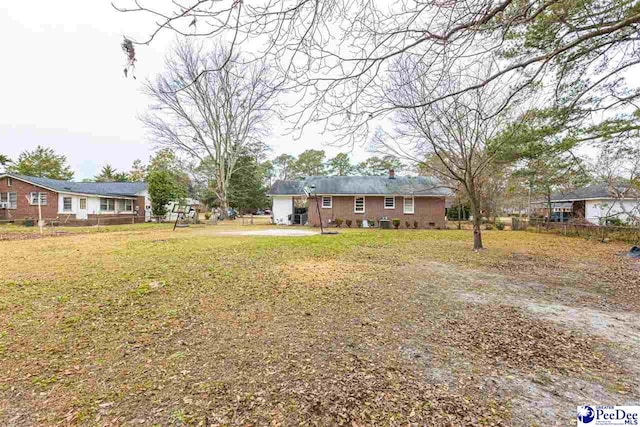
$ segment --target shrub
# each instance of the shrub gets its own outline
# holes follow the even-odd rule
[[[607,218],[605,222],[607,226],[624,226],[625,224],[620,218],[614,217],[616,218]]]
[[[414,220],[413,225],[415,229],[418,229],[419,225],[419,222],[416,220]]]
[[[495,224],[496,228],[499,230],[504,230],[505,228],[505,223],[499,220],[497,220]]]
[[[337,227],[340,228],[343,222],[343,219],[339,218],[336,218],[335,221]]]
[[[410,224],[411,225],[409,221],[407,221],[409,220],[405,221],[405,224],[406,228],[410,228]]]
[[[369,227],[370,227],[374,228],[375,226],[375,220],[373,219],[367,219],[367,220]]]
[[[485,230],[491,230],[493,229],[493,225],[490,223],[486,223],[485,226]]]
[[[394,218],[392,221],[392,223],[396,230],[397,229],[398,229],[401,223],[400,219]]]
[[[361,219],[357,219],[356,221],[357,227],[362,227],[362,225],[363,221]]]
[[[347,219],[346,218],[345,223],[349,229],[352,225],[352,221],[351,219]]]
[[[211,212],[205,212],[205,216],[204,214],[206,220],[210,220],[211,216]]]

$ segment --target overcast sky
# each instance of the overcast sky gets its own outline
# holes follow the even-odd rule
[[[31,150],[39,144],[54,149],[67,157],[78,179],[93,177],[107,162],[119,170],[128,170],[134,159],[146,161],[154,148],[136,117],[145,111],[148,101],[140,92],[141,81],[161,71],[165,49],[175,37],[168,33],[151,46],[137,48],[136,80],[125,78],[122,71],[126,59],[120,47],[123,34],[142,37],[152,25],[140,15],[116,13],[108,0],[31,0],[2,0],[0,7],[3,64],[0,68],[0,76],[3,83],[0,99],[0,152],[14,159],[24,150]],[[274,123],[272,134],[268,141],[275,155],[282,153],[296,155],[308,148],[325,149],[330,156],[341,150],[325,145],[332,137],[308,130],[299,141],[284,133],[282,124]],[[352,154],[358,161],[369,156],[362,147],[356,147]]]

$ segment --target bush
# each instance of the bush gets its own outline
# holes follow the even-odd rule
[[[394,218],[392,221],[392,223],[396,230],[397,229],[398,229],[401,223],[400,219]]]
[[[606,225],[609,226],[624,226],[625,224],[621,219],[616,217],[617,218],[610,218],[606,219]]]
[[[409,221],[407,221],[409,220],[405,221],[405,224],[406,228],[410,228],[410,224],[411,225]]]
[[[340,228],[343,222],[343,219],[339,218],[336,218],[335,221],[337,227]]]
[[[416,220],[414,220],[413,225],[415,229],[418,229],[419,227],[419,222]]]
[[[211,216],[211,212],[205,212],[205,216],[204,214],[206,220],[210,220]]]
[[[352,225],[352,221],[351,219],[347,219],[346,218],[345,223],[349,229]]]
[[[499,230],[504,230],[505,228],[505,223],[499,220],[497,220],[495,224],[496,228]]]
[[[493,225],[490,223],[486,223],[485,226],[485,230],[491,230],[493,229]]]
[[[360,227],[358,228],[362,227],[362,225],[363,221],[361,219],[357,219],[356,221],[357,227]]]
[[[367,220],[369,227],[375,228],[375,220],[373,219],[367,219]]]

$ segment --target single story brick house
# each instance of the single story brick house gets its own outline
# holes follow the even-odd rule
[[[145,182],[74,182],[27,176],[3,172],[0,176],[0,221],[11,221],[29,218],[38,219],[38,204],[41,205],[43,219],[72,225],[102,223],[100,224],[142,222],[150,216],[150,203]]]
[[[373,220],[377,223],[382,219],[400,219],[402,229],[408,220],[412,227],[415,220],[420,228],[445,228],[445,199],[452,194],[449,189],[442,186],[438,180],[432,177],[423,177],[396,176],[392,170],[388,176],[334,176],[328,177],[318,176],[310,177],[300,180],[279,180],[274,183],[270,192],[273,203],[273,223],[285,225],[298,224],[321,225],[317,207],[318,205],[324,227],[334,224],[336,219],[351,220],[355,226],[357,220]],[[305,196],[305,188],[310,189],[310,197]]]

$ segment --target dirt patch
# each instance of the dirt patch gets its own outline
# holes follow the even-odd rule
[[[470,393],[476,391],[474,381],[460,382],[470,371],[475,372],[482,385],[480,391],[510,401],[513,425],[562,425],[575,417],[575,407],[586,402],[597,404],[636,404],[639,399],[638,392],[640,373],[637,361],[640,356],[640,321],[636,312],[616,310],[601,295],[592,293],[583,286],[577,288],[548,282],[544,275],[533,281],[528,276],[498,273],[466,268],[452,268],[447,264],[432,262],[415,269],[413,273],[430,278],[423,282],[422,289],[426,291],[435,283],[446,282],[461,306],[454,311],[450,307],[443,310],[442,319],[436,324],[439,331],[436,349],[451,348],[447,355],[451,378],[458,378],[458,384]],[[440,375],[435,375],[435,381],[443,381]],[[426,366],[428,373],[434,371]]]

